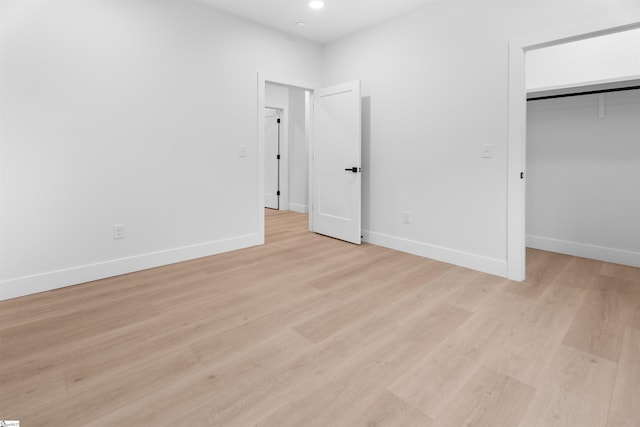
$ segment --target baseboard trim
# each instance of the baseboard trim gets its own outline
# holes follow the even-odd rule
[[[293,203],[289,202],[289,210],[296,212],[305,214],[309,212],[308,205],[305,205]]]
[[[208,256],[259,245],[263,243],[261,237],[256,234],[250,234],[236,237],[149,253],[86,265],[34,275],[0,281],[0,300],[5,300],[106,278]]]
[[[612,248],[567,241],[532,235],[526,235],[526,246],[531,248],[561,253],[569,255],[592,259],[619,264],[627,265],[635,267],[640,267],[640,252],[630,251]]]
[[[408,253],[460,266],[494,275],[503,277],[507,277],[507,265],[506,260],[495,259],[466,252],[398,237],[370,231],[365,229],[363,232],[363,240],[373,244]]]

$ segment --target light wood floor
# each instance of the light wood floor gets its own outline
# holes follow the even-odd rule
[[[640,269],[532,250],[528,252],[528,281],[519,283],[371,245],[356,246],[306,232],[306,215],[267,211],[267,245],[35,295],[0,303],[0,419],[19,419],[24,426],[404,426],[640,426]]]

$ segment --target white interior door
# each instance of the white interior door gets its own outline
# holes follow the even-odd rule
[[[279,111],[272,108],[266,108],[265,111],[265,177],[264,181],[265,185],[264,192],[265,208],[279,209],[279,116]]]
[[[319,89],[314,92],[314,115],[312,209],[311,231],[357,244],[361,243],[361,112],[360,81],[357,81]]]

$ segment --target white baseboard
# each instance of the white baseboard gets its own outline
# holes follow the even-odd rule
[[[304,213],[305,214],[309,212],[308,205],[297,204],[295,203],[290,202],[289,205],[289,210],[300,213]]]
[[[569,255],[598,260],[608,262],[627,265],[635,267],[640,267],[640,252],[636,252],[618,249],[560,240],[538,236],[530,235],[526,235],[526,246],[531,248],[561,253]]]
[[[373,244],[416,255],[452,264],[498,276],[507,277],[507,265],[506,260],[491,258],[443,247],[380,233],[364,230],[363,233],[363,240]]]
[[[128,257],[39,274],[0,281],[0,300],[5,300],[87,282],[170,264],[213,255],[262,244],[262,237],[255,234],[251,234],[237,237],[149,253]]]

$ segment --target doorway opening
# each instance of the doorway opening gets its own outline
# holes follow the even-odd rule
[[[280,133],[289,137],[280,138],[280,180],[278,206],[280,210],[296,209],[307,216],[310,231],[358,244],[361,240],[361,87],[359,80],[321,88],[314,84],[298,82],[285,78],[276,78],[258,73],[258,212],[263,211],[265,206],[266,137],[265,128],[265,107],[282,109]],[[258,215],[258,232],[264,244],[264,215]]]
[[[584,27],[561,31],[533,38],[514,40],[509,45],[509,102],[508,145],[507,192],[508,196],[507,253],[507,277],[513,280],[521,281],[525,279],[526,247],[526,196],[525,181],[527,160],[526,155],[527,130],[526,123],[527,115],[525,77],[525,53],[539,49],[626,31],[640,28],[640,22],[636,21],[622,22],[618,21],[597,27]]]
[[[290,210],[305,214],[309,212],[308,177],[309,163],[308,131],[306,98],[309,92],[300,88],[268,82],[265,83],[265,122],[264,133],[265,189],[265,208],[281,210]]]
[[[313,91],[318,85],[299,81],[283,76],[277,76],[258,73],[258,108],[261,113],[258,117],[258,158],[259,212],[265,212],[258,215],[258,234],[264,239],[265,232],[264,223],[266,212],[291,211],[305,214],[309,214],[309,171],[311,136],[310,110]]]
[[[526,53],[527,92],[526,191],[526,247],[534,249],[636,267],[640,266],[640,132],[640,30],[637,29],[544,48]]]

